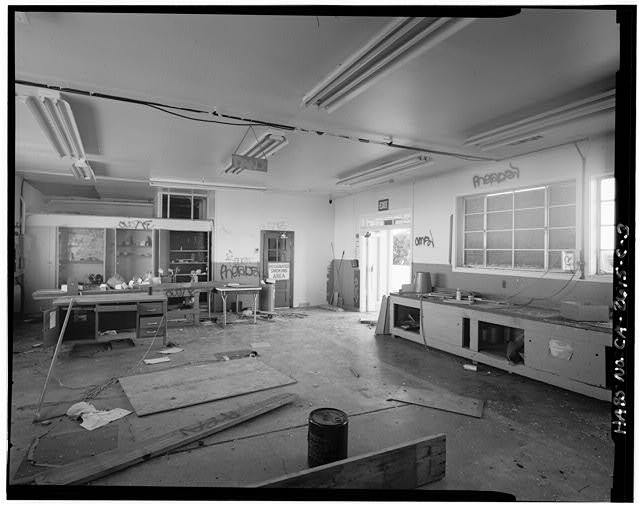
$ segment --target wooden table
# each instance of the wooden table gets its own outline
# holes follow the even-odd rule
[[[44,321],[45,333],[44,337],[45,345],[50,344],[51,336],[54,344],[61,327],[62,317],[61,313],[67,308],[71,299],[74,300],[72,310],[94,311],[95,315],[95,325],[94,338],[98,341],[106,341],[118,339],[122,339],[124,334],[117,334],[113,336],[100,336],[100,316],[106,313],[123,312],[136,312],[136,321],[135,338],[161,336],[166,346],[167,314],[167,297],[163,294],[156,294],[150,295],[144,291],[136,293],[109,293],[90,295],[60,297],[52,301],[52,310],[45,312]],[[55,322],[52,321],[51,313],[55,313]]]
[[[211,296],[217,283],[211,282],[193,282],[171,283],[162,283],[158,285],[153,285],[153,292],[164,293],[168,298],[191,297],[195,299],[193,309],[185,310],[168,310],[168,317],[191,314],[194,318],[194,325],[200,325],[200,310],[199,297],[201,292],[207,292],[208,317],[211,318]]]
[[[216,286],[215,291],[219,293],[222,299],[223,305],[223,326],[226,327],[226,300],[228,295],[232,294],[236,294],[236,312],[238,312],[238,296],[241,294],[253,294],[254,301],[253,308],[253,323],[256,324],[257,299],[261,290],[261,286],[245,286],[241,285],[239,286],[226,286],[222,287]]]

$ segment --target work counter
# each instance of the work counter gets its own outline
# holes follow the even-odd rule
[[[565,319],[556,310],[478,301],[471,303],[465,300],[434,298],[416,294],[391,294],[389,298],[389,325],[391,334],[482,363],[603,400],[611,400],[606,365],[612,342],[612,322],[582,322]],[[520,364],[507,358],[508,342],[520,339],[523,345]]]

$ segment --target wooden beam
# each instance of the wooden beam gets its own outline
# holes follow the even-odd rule
[[[295,399],[295,394],[280,394],[268,398],[262,401],[220,414],[196,424],[172,431],[161,436],[142,441],[126,447],[108,451],[92,457],[84,458],[72,463],[34,476],[37,485],[63,485],[82,484],[105,476],[157,456],[162,455],[173,449],[183,446],[229,428],[290,403]]]
[[[446,436],[442,434],[423,438],[359,456],[349,458],[259,483],[250,486],[261,488],[320,488],[381,489],[415,489],[428,483],[442,479],[445,475],[446,453]]]

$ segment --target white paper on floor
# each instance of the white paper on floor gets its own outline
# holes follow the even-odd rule
[[[121,408],[116,408],[106,411],[99,411],[91,404],[84,402],[78,402],[71,406],[67,411],[67,416],[75,419],[82,418],[83,422],[81,424],[82,427],[88,430],[93,430],[99,427],[106,425],[112,421],[119,419],[131,413],[131,411]]]
[[[158,357],[160,358],[144,359],[144,363],[149,365],[150,364],[155,364],[165,362],[169,362],[171,358],[167,357]]]
[[[181,352],[183,351],[183,349],[178,347],[171,347],[173,348],[162,349],[164,350],[159,350],[158,353],[165,354],[171,354]]]
[[[257,343],[251,343],[251,347],[254,348],[264,348],[272,346],[267,342],[259,342]]]

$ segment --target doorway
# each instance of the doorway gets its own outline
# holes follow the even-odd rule
[[[406,227],[392,227],[384,229],[375,228],[365,229],[361,235],[363,242],[361,263],[364,267],[364,277],[361,296],[360,310],[368,312],[379,312],[383,295],[399,291],[403,284],[411,283],[411,229]]]
[[[275,308],[293,307],[293,271],[294,231],[284,231],[262,230],[261,235],[262,252],[261,259],[261,271],[263,279],[270,278],[275,280]]]

